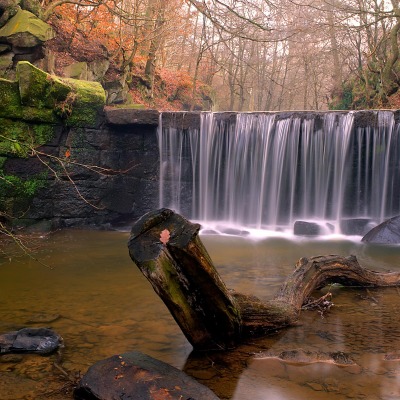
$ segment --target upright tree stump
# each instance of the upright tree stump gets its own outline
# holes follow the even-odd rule
[[[380,273],[361,268],[355,256],[343,257],[334,255],[302,258],[298,261],[293,274],[289,276],[274,299],[264,303],[255,297],[229,291],[220,277],[198,235],[200,225],[192,223],[169,209],[161,209],[146,214],[138,220],[132,229],[128,245],[131,258],[150,282],[156,292],[164,302],[185,335],[195,349],[227,349],[235,346],[245,339],[254,336],[258,336],[294,324],[298,319],[303,303],[314,291],[331,283],[338,283],[365,286],[400,286],[400,273],[394,272]]]

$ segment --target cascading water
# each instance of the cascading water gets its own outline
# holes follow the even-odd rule
[[[400,212],[400,147],[399,126],[395,122],[394,112],[388,111],[369,112],[369,125],[362,120],[357,112],[303,113],[201,113],[200,129],[178,129],[173,127],[163,128],[160,118],[159,132],[160,158],[160,206],[174,209],[192,220],[198,220],[204,225],[213,224],[274,231],[291,230],[297,221],[312,221],[325,224],[331,232],[339,233],[347,220],[356,219],[365,225],[369,222],[378,223]]]

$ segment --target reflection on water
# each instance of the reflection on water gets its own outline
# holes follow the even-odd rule
[[[324,319],[317,312],[303,312],[298,326],[252,342],[226,353],[192,353],[191,348],[165,307],[129,258],[127,247],[128,232],[62,231],[43,240],[43,249],[39,255],[46,264],[54,265],[54,270],[44,267],[26,258],[14,259],[0,259],[0,333],[28,326],[49,326],[63,336],[65,343],[61,360],[64,369],[72,375],[84,371],[96,361],[123,352],[139,350],[182,369],[216,392],[223,399],[243,400],[298,399],[398,399],[400,395],[400,361],[395,361],[400,346],[400,293],[396,288],[373,290],[349,288],[335,289],[333,301],[336,305]],[[399,248],[375,247],[343,241],[288,241],[280,238],[255,241],[232,237],[203,236],[203,241],[228,287],[266,299],[272,298],[286,276],[291,273],[298,258],[304,256],[332,254],[356,254],[362,263],[374,269],[396,269],[400,253]],[[0,359],[0,400],[37,399],[71,399],[67,381],[53,364],[58,356],[43,357],[35,355],[2,355]],[[289,365],[275,359],[252,356],[267,351],[277,352],[300,348],[309,351],[345,351],[359,365],[356,369],[325,364]],[[392,360],[384,360],[387,353],[395,353]]]

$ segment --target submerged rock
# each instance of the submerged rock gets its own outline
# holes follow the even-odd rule
[[[386,244],[400,244],[400,215],[392,218],[385,221],[368,232],[362,239],[362,241],[367,243]]]
[[[344,367],[345,366],[353,366],[357,365],[346,353],[340,352],[316,352],[306,351],[302,349],[291,350],[283,351],[277,354],[269,352],[260,354],[255,357],[258,359],[276,358],[286,363],[301,365],[305,364],[320,363],[334,364],[335,365]]]
[[[24,328],[18,331],[13,331],[0,335],[0,354],[11,353],[28,353],[49,354],[56,350],[62,343],[62,338],[56,333],[53,330],[45,328]]]
[[[181,371],[165,363],[139,352],[130,352],[103,360],[92,366],[84,376],[75,391],[73,396],[77,400],[101,400],[116,399],[153,400],[160,399],[181,400],[185,399],[208,400],[218,400],[218,398],[212,391],[191,378]]]

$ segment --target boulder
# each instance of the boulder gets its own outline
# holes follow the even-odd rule
[[[52,109],[44,108],[41,109],[36,107],[23,106],[21,102],[21,98],[19,90],[19,83],[16,81],[11,81],[0,78],[0,118],[20,119],[27,121],[46,123],[54,123],[58,120]]]
[[[63,82],[58,78],[43,71],[37,68],[28,62],[23,61],[18,63],[17,68],[17,79],[18,79],[21,104],[27,106],[39,108],[47,108],[52,109],[60,102],[65,102],[68,96],[72,90],[71,86]]]
[[[14,331],[0,335],[0,354],[11,353],[36,353],[44,355],[54,352],[62,343],[62,338],[56,333],[53,330],[45,328],[23,328],[18,331]]]
[[[97,82],[93,82],[73,79],[71,78],[64,78],[61,80],[72,88],[73,94],[67,98],[65,102],[59,103],[56,108],[56,113],[63,118],[65,118],[65,124],[68,126],[74,126],[94,128],[98,127],[101,120],[106,100],[106,94],[101,84]]]
[[[139,352],[130,352],[100,361],[91,367],[83,377],[74,392],[74,399],[79,400],[107,400],[112,399],[153,400],[160,399],[181,400],[185,399],[208,400],[218,400],[218,398],[212,391],[191,378],[181,371],[165,363]]]
[[[4,26],[10,18],[11,18],[17,13],[20,8],[18,0],[0,0],[0,28]]]
[[[25,48],[32,48],[41,45],[46,41],[54,37],[54,33],[51,27],[32,13],[28,11],[20,9],[0,30],[0,43],[5,43],[10,44],[14,47]]]
[[[85,62],[77,62],[66,66],[63,70],[63,76],[70,78],[87,80],[88,78],[88,64]]]
[[[366,234],[371,228],[371,220],[367,218],[351,218],[347,219],[342,219],[340,222],[340,229],[342,234],[347,235],[359,235],[361,236]]]
[[[6,118],[21,119],[25,121],[38,122],[58,123],[62,121],[68,126],[96,128],[103,118],[103,108],[105,104],[105,92],[100,83],[96,82],[81,81],[73,79],[59,78],[42,71],[25,60],[17,64],[17,81],[12,81],[0,78],[0,105],[0,117]]]
[[[400,216],[396,216],[392,218],[385,221],[371,230],[362,238],[362,242],[370,243],[383,244],[400,244]]]
[[[322,227],[317,223],[313,222],[301,221],[296,221],[294,225],[294,234],[300,236],[317,236],[323,233]]]

